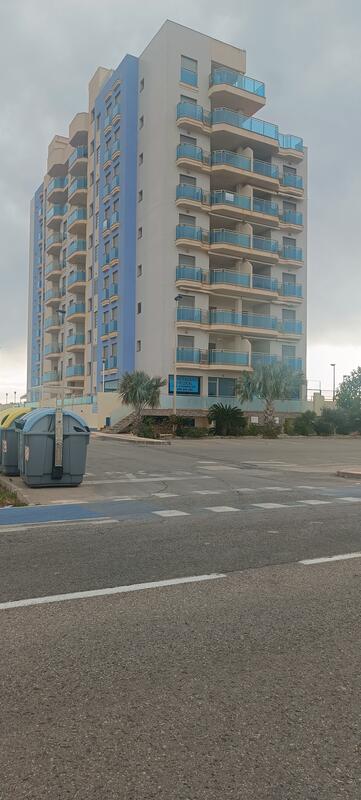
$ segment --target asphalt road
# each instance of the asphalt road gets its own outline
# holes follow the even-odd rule
[[[127,446],[127,466],[115,464],[113,444],[95,442],[98,466],[90,469],[89,481],[103,480],[106,493],[89,502],[0,511],[0,800],[76,798],[82,800],[215,800],[233,798],[244,800],[357,800],[361,797],[360,724],[360,671],[361,483],[337,479],[316,462],[317,454],[303,458],[298,451],[291,462],[270,450],[267,457],[236,462],[232,448],[216,453],[162,448],[155,457],[153,449]]]

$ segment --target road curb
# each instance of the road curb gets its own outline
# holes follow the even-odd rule
[[[0,485],[8,491],[10,491],[15,494],[20,502],[27,506],[29,505],[29,500],[19,487],[14,484],[11,477],[7,477],[3,475],[0,475]]]
[[[336,476],[346,478],[360,479],[361,481],[361,470],[339,470],[336,472]]]
[[[136,437],[119,434],[101,433],[92,433],[92,437],[103,440],[110,440],[108,439],[116,440],[120,442],[130,443],[139,446],[167,446],[171,445],[171,440],[155,439],[150,439],[143,437]]]

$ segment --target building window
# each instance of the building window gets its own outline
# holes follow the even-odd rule
[[[138,202],[141,202],[143,199],[143,190],[139,190],[138,195]]]
[[[101,116],[102,115],[98,114],[96,120],[96,130],[99,131],[100,129],[100,124]]]
[[[179,177],[179,183],[182,185],[186,184],[187,185],[196,186],[196,178],[192,176],[188,175],[181,174]]]
[[[193,146],[197,146],[197,139],[194,137],[189,136],[184,134],[180,134],[180,143],[183,144],[188,144]]]
[[[141,340],[137,340],[137,352],[140,352],[141,350]]]
[[[96,311],[94,311],[94,326],[95,330],[97,328],[97,324],[98,312]]]
[[[91,111],[91,122],[93,123],[95,119],[95,111],[94,107]]]
[[[100,146],[98,146],[96,152],[96,163],[99,164],[100,158]]]
[[[97,179],[96,184],[96,197],[100,196],[99,195],[99,179]]]
[[[142,306],[141,302],[138,302],[137,305],[137,313],[138,315],[141,314],[142,310]]]
[[[140,239],[141,239],[143,235],[143,231],[142,227],[139,227],[138,230],[137,238]]]
[[[198,62],[194,59],[181,55],[181,73],[180,78],[181,82],[182,82],[195,87],[198,85],[198,79],[197,75],[198,71]]]
[[[93,216],[94,208],[93,204],[92,202],[89,206],[89,218],[91,218]]]
[[[88,272],[88,279],[89,281],[92,280],[93,274],[93,270],[92,266],[90,266]]]
[[[138,161],[140,166],[141,164],[142,166],[144,159],[143,153],[140,153],[139,156]]]
[[[87,332],[87,342],[90,343],[92,342],[92,331],[90,328]]]
[[[90,186],[93,185],[94,181],[94,174],[93,170],[90,174]]]
[[[139,119],[139,129],[142,129],[144,126],[144,116],[142,115]]]
[[[87,362],[87,375],[90,376],[91,374],[91,362]]]
[[[142,265],[140,264],[138,265],[137,266],[137,277],[140,277],[142,274]]]
[[[92,248],[93,246],[93,234],[90,234],[89,237],[89,245],[88,243],[89,248]]]
[[[93,154],[94,153],[94,149],[95,143],[93,139],[90,144],[90,154]]]
[[[97,212],[95,216],[95,225],[96,229],[98,228],[99,224],[99,212]]]
[[[89,298],[88,301],[88,312],[91,312],[92,310],[92,298]]]
[[[94,257],[96,263],[98,260],[98,245],[96,245],[95,248],[94,253]]]
[[[195,98],[183,95],[181,95],[180,99],[182,103],[192,104],[193,105],[197,105],[197,101]]]

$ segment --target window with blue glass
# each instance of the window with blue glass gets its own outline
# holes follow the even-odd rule
[[[182,83],[197,87],[198,85],[198,62],[194,59],[181,55],[181,74],[180,78]]]

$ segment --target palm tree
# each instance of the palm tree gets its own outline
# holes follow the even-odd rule
[[[264,401],[265,405],[264,412],[264,426],[267,433],[271,434],[275,429],[276,424],[274,403],[278,400],[281,401],[289,400],[297,396],[304,381],[303,375],[292,370],[286,365],[282,363],[276,363],[270,365],[257,367],[253,372],[244,374],[238,383],[237,392],[240,398],[243,402],[250,401],[255,397],[259,398]]]
[[[215,403],[209,408],[208,419],[211,422],[215,422],[215,428],[216,434],[223,436],[234,435],[239,435],[246,426],[247,421],[243,413],[240,409],[229,404]]]
[[[160,401],[160,389],[166,384],[165,380],[159,377],[151,377],[143,371],[134,371],[133,373],[125,372],[121,380],[119,387],[119,393],[122,399],[122,404],[133,406],[135,417],[135,421],[134,425],[136,433],[139,434],[141,424],[144,411],[147,407],[154,408],[158,406]]]

